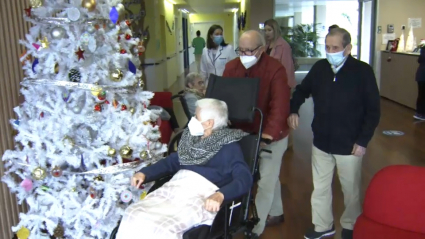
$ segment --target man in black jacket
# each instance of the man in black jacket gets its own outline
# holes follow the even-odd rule
[[[312,165],[314,189],[311,200],[312,208],[312,218],[315,228],[304,236],[308,239],[316,239],[335,234],[335,229],[333,223],[331,184],[335,165],[338,169],[338,173],[344,195],[345,210],[340,221],[343,228],[342,239],[351,239],[354,223],[361,212],[360,196],[362,158],[379,122],[380,114],[380,97],[373,69],[367,64],[353,58],[350,53],[352,48],[350,35],[344,28],[331,29],[326,38],[326,44],[327,60],[320,60],[312,68],[301,84],[297,86],[291,101],[291,114],[288,120],[289,127],[297,129],[299,117],[298,112],[300,107],[311,94],[314,101],[314,119],[312,125],[314,137],[312,155]]]

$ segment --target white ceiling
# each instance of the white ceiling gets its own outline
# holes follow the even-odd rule
[[[185,8],[191,12],[194,13],[222,13],[226,11],[228,11],[233,8],[239,8],[240,2],[240,0],[183,0],[179,0],[175,1],[177,3],[177,7],[181,8]]]
[[[309,12],[313,6],[318,5],[328,5],[332,4],[339,5],[344,4],[344,2],[358,2],[358,0],[275,0],[275,15],[278,16],[291,16],[296,12]]]

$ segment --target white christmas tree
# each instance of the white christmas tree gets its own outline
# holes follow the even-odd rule
[[[15,137],[16,147],[3,155],[6,171],[3,180],[16,195],[20,203],[27,202],[30,211],[20,214],[20,223],[11,229],[21,238],[49,238],[49,235],[59,238],[107,238],[117,223],[128,204],[141,199],[146,191],[130,188],[130,176],[138,169],[156,161],[167,149],[161,142],[157,123],[160,112],[146,109],[154,93],[143,90],[142,72],[137,68],[140,64],[138,56],[144,49],[142,39],[132,38],[131,21],[124,19],[125,9],[120,0],[29,0],[31,7],[25,9],[25,18],[33,25],[22,44],[26,47],[26,53],[21,59],[26,77],[22,81],[21,93],[25,96],[25,102],[14,109],[18,117],[10,121],[18,133]]]

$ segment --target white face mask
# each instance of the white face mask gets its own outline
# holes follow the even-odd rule
[[[258,62],[258,58],[254,55],[252,56],[240,56],[241,63],[243,64],[246,69],[248,69],[254,65]]]
[[[188,124],[188,127],[191,135],[194,136],[200,136],[204,135],[204,128],[201,122],[194,117],[192,117]]]
[[[328,62],[332,65],[335,66],[340,66],[345,59],[344,52],[345,52],[345,48],[343,51],[334,53],[326,53]]]

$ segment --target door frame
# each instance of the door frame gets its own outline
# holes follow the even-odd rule
[[[358,47],[357,51],[358,59],[361,59],[362,34],[363,14],[363,3],[366,2],[372,2],[372,7],[371,26],[371,30],[369,34],[370,34],[371,38],[370,44],[369,60],[369,64],[374,67],[375,61],[375,57],[376,41],[377,35],[376,31],[377,27],[377,11],[378,13],[377,4],[377,0],[358,0],[359,5],[359,9],[358,30]]]

